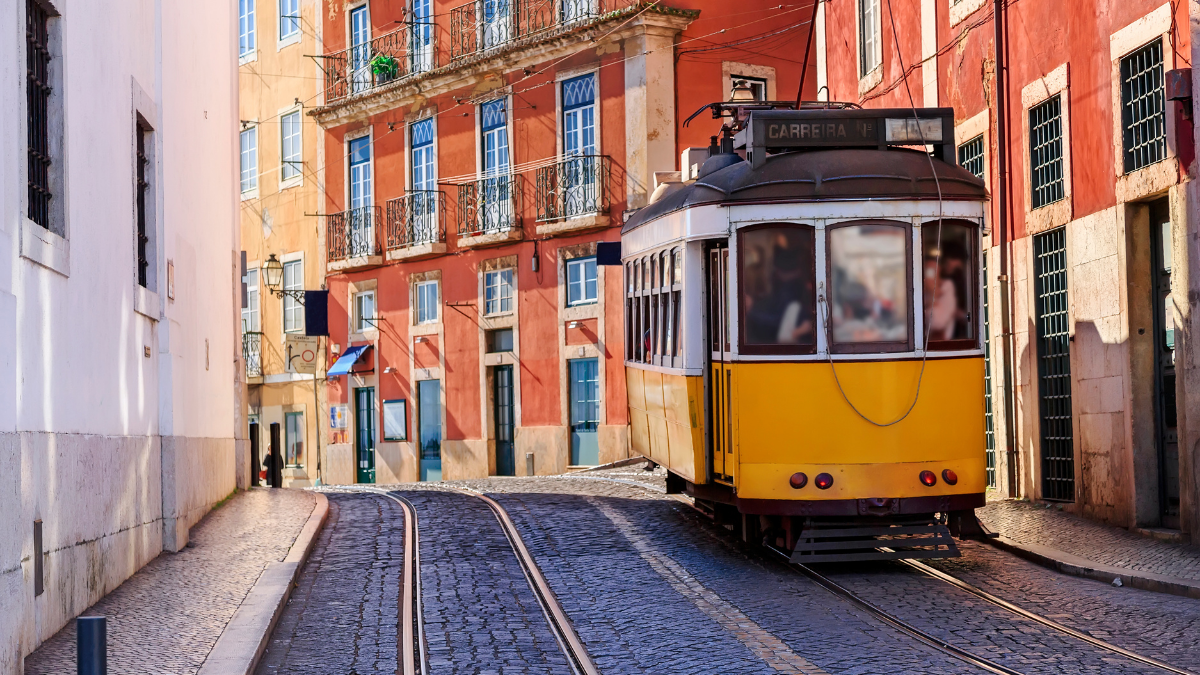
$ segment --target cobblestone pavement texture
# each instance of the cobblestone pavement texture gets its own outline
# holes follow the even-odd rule
[[[423,613],[429,665],[433,674],[504,675],[526,673],[570,675],[572,670],[547,622],[544,612],[496,516],[483,501],[469,495],[433,490],[404,490],[416,511],[419,530]]]
[[[1112,644],[1181,668],[1194,669],[1200,664],[1200,601],[1109,584],[1055,573],[987,545],[973,542],[960,542],[963,558],[930,561],[926,563],[1023,608]]]
[[[523,479],[477,481],[471,486],[486,491],[506,507],[602,673],[869,673],[890,672],[953,673],[972,672],[965,664],[914,641],[844,603],[795,572],[748,555],[700,526],[687,507],[636,487],[605,481],[564,478],[552,481]]]
[[[985,507],[977,510],[977,514],[988,528],[1017,543],[1031,543],[1049,547],[1105,565],[1192,580],[1200,580],[1200,546],[1158,540],[1119,528],[1090,521],[1056,509],[1013,500],[990,501]]]
[[[283,612],[256,672],[260,675],[273,675],[277,673],[348,674],[392,673],[397,672],[399,609],[399,597],[403,568],[403,509],[388,497],[366,494],[329,494],[330,510],[324,527]]]
[[[107,616],[108,671],[123,675],[152,674],[182,675],[196,673],[233,615],[268,563],[283,560],[314,508],[316,497],[307,492],[288,490],[251,489],[234,497],[208,515],[190,531],[190,546],[175,554],[164,552],[83,614]],[[25,659],[25,675],[60,675],[76,672],[75,624],[73,620]]]

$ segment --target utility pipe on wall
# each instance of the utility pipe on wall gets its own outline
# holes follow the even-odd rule
[[[1001,335],[1003,358],[1005,433],[1007,467],[1008,497],[1018,497],[1018,455],[1015,440],[1015,421],[1013,379],[1013,321],[1010,297],[1009,251],[1007,114],[1005,20],[1005,0],[993,0],[993,10],[996,74],[997,195],[998,217],[995,230],[999,234],[1000,268],[998,277],[1001,299]]]

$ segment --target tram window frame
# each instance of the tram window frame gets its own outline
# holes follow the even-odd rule
[[[979,241],[979,224],[967,220],[943,218],[943,226],[963,227],[967,230],[969,237],[968,245],[971,266],[966,276],[972,283],[972,292],[968,297],[968,315],[967,324],[974,337],[948,340],[930,340],[924,349],[928,351],[962,351],[979,349],[980,331],[979,323],[981,302],[979,285],[981,256]],[[938,223],[937,219],[922,223],[922,237],[921,266],[923,271],[925,262],[925,236],[926,228],[935,229]],[[929,331],[929,310],[925,308],[923,300],[922,312],[926,331]]]
[[[747,323],[744,297],[738,299],[737,306],[739,352],[748,355],[811,355],[817,353],[818,333],[821,329],[817,314],[816,285],[820,282],[816,266],[817,228],[810,224],[786,222],[770,222],[737,229],[737,267],[739,296],[744,296],[746,286],[744,282],[745,256],[746,251],[745,236],[758,231],[772,229],[792,229],[806,231],[810,238],[812,265],[810,272],[813,283],[812,296],[808,298],[810,310],[806,318],[811,321],[814,327],[812,344],[754,344],[749,342],[746,332]]]
[[[916,311],[913,272],[914,253],[913,246],[913,225],[909,222],[885,219],[859,219],[827,225],[825,229],[825,282],[827,287],[826,296],[827,300],[824,319],[820,329],[826,332],[829,352],[835,354],[876,354],[912,352],[914,343],[914,312]],[[832,301],[833,290],[832,286],[834,262],[832,252],[833,234],[837,229],[866,225],[877,225],[901,228],[904,234],[905,250],[905,267],[907,302],[907,340],[901,341],[857,342],[837,342],[834,335]]]

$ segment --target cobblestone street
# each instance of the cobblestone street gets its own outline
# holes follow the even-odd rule
[[[921,641],[823,589],[804,575],[741,543],[685,505],[663,494],[662,476],[633,467],[565,477],[495,479],[384,487],[408,498],[416,509],[420,535],[420,569],[427,662],[430,673],[569,673],[573,671],[498,521],[482,500],[451,487],[488,493],[505,509],[600,673],[965,673],[986,671]],[[396,503],[379,495],[330,492],[330,516],[273,637],[258,673],[365,673],[398,671],[403,513]],[[976,656],[1021,674],[1166,672],[1022,617],[900,563],[881,562],[817,567],[840,585],[906,623]],[[931,562],[932,566],[1023,608],[1104,641],[1186,671],[1200,662],[1200,601],[1062,575],[985,544],[961,542],[962,558]]]

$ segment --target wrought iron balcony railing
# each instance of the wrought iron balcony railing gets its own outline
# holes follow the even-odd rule
[[[445,243],[445,193],[441,191],[410,191],[406,195],[387,201],[386,249],[391,250],[406,248],[422,244]]]
[[[326,244],[328,261],[333,262],[370,256],[380,255],[379,234],[381,209],[377,206],[369,206],[349,210],[327,216]]]
[[[589,214],[607,213],[609,206],[609,156],[582,155],[563,158],[558,162],[536,170],[537,221],[549,221]]]
[[[557,28],[565,27],[597,18],[607,11],[606,4],[611,4],[615,0],[474,0],[451,10],[451,58],[456,59],[492,49],[520,39]]]
[[[458,186],[458,235],[463,236],[473,236],[506,232],[519,224],[521,189],[520,177],[512,175],[500,175],[481,179]]]
[[[262,376],[262,332],[244,332],[242,335],[242,347],[247,377],[258,377]]]
[[[436,27],[432,21],[404,23],[401,28],[373,39],[368,42],[320,57],[325,75],[325,95],[327,104],[412,75],[432,70],[436,59],[435,39]]]

